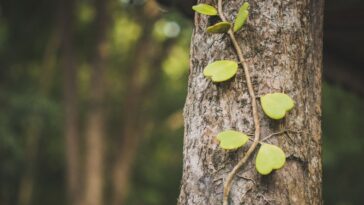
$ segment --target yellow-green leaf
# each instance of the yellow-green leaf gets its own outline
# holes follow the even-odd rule
[[[272,172],[272,170],[279,169],[283,167],[285,163],[286,159],[285,155],[282,149],[274,145],[268,144],[262,144],[262,145],[259,150],[256,159],[256,168],[259,173],[263,175],[266,175]]]
[[[215,7],[212,6],[207,4],[197,4],[199,5],[195,5],[191,8],[195,11],[199,13],[211,16],[216,16],[218,13]]]
[[[236,32],[240,30],[243,26],[248,18],[249,14],[249,8],[250,6],[248,2],[245,2],[240,8],[235,21],[234,26],[234,32]]]
[[[238,65],[235,61],[227,60],[219,60],[221,61],[216,61],[210,64],[205,67],[203,73],[205,77],[210,78],[214,82],[222,82],[230,79],[236,74],[238,69]]]
[[[231,27],[231,23],[227,22],[223,22],[225,21],[221,22],[220,22],[208,27],[207,30],[208,33],[224,33],[228,32]]]
[[[220,146],[221,148],[230,150],[231,149],[236,149],[244,145],[248,142],[249,138],[248,136],[243,133],[231,130],[226,130],[228,131],[224,131],[218,134],[217,138],[220,142]]]
[[[283,93],[271,93],[273,94],[268,94],[261,97],[261,103],[263,110],[267,116],[271,117],[270,118],[278,120],[284,118],[286,114],[286,112],[290,111],[294,106],[294,102],[291,97]]]

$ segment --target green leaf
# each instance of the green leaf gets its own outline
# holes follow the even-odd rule
[[[275,169],[279,169],[283,167],[285,163],[286,159],[285,154],[282,149],[274,145],[268,144],[262,144],[262,145],[259,150],[256,159],[256,168],[259,173],[263,175],[266,175],[270,173]]]
[[[230,150],[231,149],[236,149],[244,145],[248,142],[249,138],[248,136],[243,133],[235,131],[229,130],[225,131],[224,131],[218,134],[217,138],[220,142],[220,147],[224,149]]]
[[[236,74],[238,69],[238,65],[235,61],[227,60],[219,60],[221,61],[216,61],[206,66],[203,72],[204,76],[211,79],[214,82],[222,82],[230,79]]]
[[[228,32],[232,25],[230,24],[232,23],[226,22],[222,21],[224,22],[220,22],[208,27],[207,30],[208,33],[224,33]]]
[[[199,5],[195,5],[191,8],[195,11],[199,13],[211,16],[216,16],[218,14],[217,10],[213,6],[206,4],[197,4]]]
[[[286,112],[290,111],[294,106],[294,102],[291,97],[283,93],[271,93],[273,94],[268,94],[261,97],[261,103],[263,110],[267,116],[271,117],[270,118],[278,120],[284,118],[286,114]]]
[[[249,11],[248,11],[250,6],[248,2],[245,2],[240,8],[235,21],[234,26],[234,32],[236,32],[240,30],[242,28],[246,21],[249,15]]]

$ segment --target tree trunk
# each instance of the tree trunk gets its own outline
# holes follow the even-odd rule
[[[236,34],[246,59],[255,69],[249,68],[256,95],[260,96],[272,92],[285,92],[295,100],[296,106],[285,119],[277,122],[266,118],[259,104],[258,110],[261,123],[261,138],[278,131],[284,127],[297,132],[270,138],[268,142],[279,146],[285,151],[287,159],[285,167],[266,176],[259,175],[255,169],[254,156],[242,167],[234,179],[229,199],[230,204],[316,204],[322,204],[321,191],[321,90],[323,0],[288,0],[284,1],[272,0],[250,1],[250,18],[244,29]],[[207,34],[205,30],[211,17],[195,14],[195,27],[191,47],[191,72],[189,77],[188,94],[184,111],[185,123],[183,176],[179,204],[222,204],[223,196],[223,183],[229,173],[246,151],[248,146],[236,151],[225,151],[219,148],[215,136],[223,130],[232,129],[248,133],[254,133],[254,125],[250,100],[243,71],[240,66],[237,76],[229,82],[215,84],[203,77],[202,71],[207,64],[215,60],[226,59],[237,59],[236,53],[227,34]],[[223,10],[231,22],[243,1],[223,1],[224,5]],[[213,0],[199,0],[199,3],[215,4]]]
[[[61,32],[62,46],[60,63],[63,72],[64,100],[65,119],[64,126],[65,143],[66,147],[65,155],[67,167],[67,172],[66,176],[67,180],[67,184],[68,204],[73,205],[78,205],[80,198],[80,164],[79,153],[80,155],[79,146],[79,115],[77,103],[77,72],[75,60],[74,43],[74,25],[75,17],[74,19],[75,1],[73,0],[64,0],[60,2],[61,18]]]
[[[113,169],[113,194],[112,205],[118,205],[125,204],[129,188],[129,181],[133,168],[134,161],[137,154],[141,138],[145,131],[144,127],[147,122],[148,116],[143,114],[143,111],[140,109],[150,96],[154,94],[152,91],[159,81],[162,71],[162,65],[174,44],[174,39],[166,39],[163,43],[159,42],[150,34],[154,27],[155,22],[159,19],[160,13],[154,1],[148,1],[139,17],[143,22],[141,23],[143,30],[141,35],[135,47],[135,50],[129,59],[139,59],[138,61],[132,60],[130,63],[128,73],[129,78],[126,84],[127,92],[124,98],[125,100],[123,112],[121,136],[118,150]]]
[[[142,101],[141,91],[143,87],[141,80],[141,73],[144,71],[143,66],[145,62],[148,62],[149,53],[152,43],[150,34],[154,21],[147,23],[142,35],[137,44],[135,53],[132,59],[138,59],[138,61],[133,61],[128,73],[129,78],[126,84],[127,91],[125,98],[125,103],[123,109],[122,127],[120,140],[114,167],[113,168],[113,196],[112,205],[119,205],[123,204],[127,195],[130,173],[137,149],[139,141],[139,136],[142,132],[139,125],[140,119],[140,109]]]
[[[86,150],[85,181],[83,205],[103,205],[104,171],[104,143],[105,133],[104,100],[105,87],[104,78],[106,66],[107,46],[107,30],[109,23],[109,18],[107,9],[109,0],[97,0],[95,3],[96,16],[95,21],[95,29],[96,33],[95,40],[95,48],[92,69],[90,97],[90,110],[88,114],[88,118],[86,124]]]
[[[25,131],[26,141],[25,154],[24,158],[26,159],[25,162],[24,174],[21,178],[19,188],[18,205],[27,205],[31,204],[34,197],[34,192],[36,185],[36,180],[39,148],[39,144],[44,127],[44,123],[41,116],[35,113],[33,113],[28,120],[28,126]],[[58,51],[60,44],[58,39],[59,35],[58,36],[59,28],[54,28],[44,51],[43,60],[41,68],[41,74],[39,80],[39,95],[43,97],[47,97],[53,84],[54,69],[56,52]]]
[[[150,97],[151,92],[159,80],[162,70],[162,63],[170,51],[174,41],[170,39],[166,40],[162,44],[157,45],[150,33],[155,21],[155,17],[152,22],[148,22],[148,28],[144,30],[145,35],[142,36],[137,46],[135,56],[133,59],[139,59],[139,61],[135,62],[130,66],[129,79],[127,83],[128,92],[125,98],[125,102],[123,116],[123,122],[120,147],[115,161],[115,165],[113,168],[113,205],[118,205],[125,204],[125,200],[127,196],[129,187],[129,180],[131,177],[131,173],[140,142],[145,130],[144,129],[148,116],[145,116],[140,109],[145,101]],[[145,81],[141,83],[141,75],[147,73],[149,74]]]

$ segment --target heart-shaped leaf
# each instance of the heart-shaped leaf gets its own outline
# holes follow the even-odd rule
[[[291,97],[283,93],[271,93],[273,94],[268,94],[261,97],[261,103],[263,110],[270,118],[278,120],[284,118],[286,114],[286,112],[290,111],[294,106],[294,102]]]
[[[224,131],[218,134],[217,138],[220,142],[220,147],[224,149],[230,150],[231,149],[236,149],[244,145],[248,142],[249,138],[248,136],[243,133],[231,130],[226,130],[228,131]]]
[[[224,33],[228,32],[231,27],[231,23],[223,21],[224,22],[220,22],[208,27],[207,30],[208,33]]]
[[[259,173],[263,175],[266,175],[272,172],[272,170],[281,168],[284,166],[286,159],[285,155],[282,149],[274,145],[268,144],[262,144],[262,145],[259,150],[256,159],[256,168]]]
[[[199,4],[194,6],[193,5],[192,9],[197,12],[203,14],[211,16],[216,16],[218,13],[215,7],[212,6],[207,4]]]
[[[227,60],[219,60],[221,61],[216,61],[210,64],[205,67],[203,73],[205,77],[212,78],[210,79],[214,82],[222,82],[230,79],[236,74],[238,69],[238,65],[235,61]]]
[[[246,21],[249,15],[249,8],[250,6],[248,2],[245,2],[240,8],[235,21],[234,26],[234,32],[236,32],[240,30],[242,28]]]

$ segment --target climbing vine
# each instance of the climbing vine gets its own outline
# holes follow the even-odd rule
[[[205,77],[216,83],[224,82],[234,77],[238,70],[239,64],[241,64],[244,72],[249,95],[251,100],[252,114],[255,129],[253,140],[246,134],[238,131],[230,130],[226,130],[218,134],[216,139],[220,141],[220,148],[228,150],[233,150],[243,147],[250,139],[252,143],[243,157],[239,161],[228,175],[224,183],[223,205],[228,205],[228,199],[234,177],[242,166],[244,165],[259,145],[260,145],[255,161],[256,170],[263,175],[268,175],[274,170],[282,168],[285,164],[286,156],[282,149],[277,146],[271,144],[265,143],[265,140],[275,135],[282,133],[274,133],[260,141],[260,122],[258,113],[257,98],[254,91],[249,71],[254,69],[253,65],[244,59],[243,52],[236,39],[235,34],[241,30],[248,19],[250,6],[248,2],[243,3],[235,19],[234,24],[228,21],[223,12],[222,0],[218,0],[216,6],[205,4],[199,4],[192,7],[193,10],[201,14],[212,16],[218,16],[221,21],[205,29],[207,33],[224,33],[228,35],[234,46],[239,62],[232,60],[221,60],[213,62],[205,67],[203,73]],[[279,120],[284,118],[287,112],[291,110],[294,106],[294,102],[291,97],[283,93],[269,93],[260,97],[260,103],[265,114],[272,120]]]

